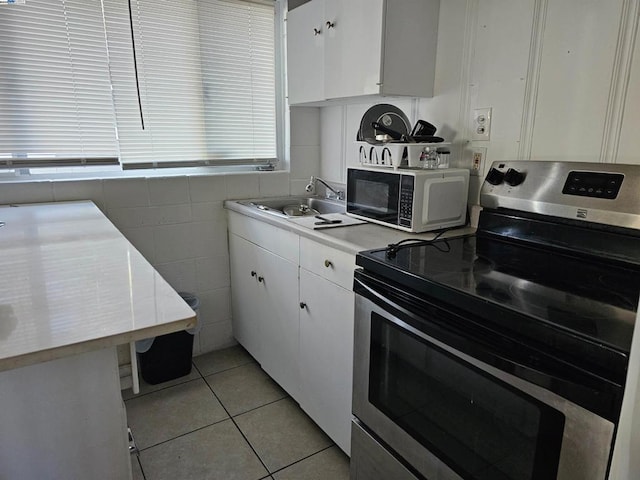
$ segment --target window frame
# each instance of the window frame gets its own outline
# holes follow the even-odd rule
[[[4,167],[0,162],[0,184],[14,181],[47,180],[101,179],[103,178],[136,177],[215,174],[274,171],[288,170],[289,134],[289,112],[286,94],[286,31],[285,26],[287,6],[287,0],[248,0],[254,3],[274,4],[275,103],[276,157],[273,162],[252,164],[244,162],[206,160],[191,162],[164,162],[157,164],[134,164],[126,168],[118,156],[117,162],[107,159],[101,163],[98,159],[94,164],[73,159],[69,161],[46,161],[36,166],[16,164]]]

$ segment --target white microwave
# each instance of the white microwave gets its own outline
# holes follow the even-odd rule
[[[350,216],[409,232],[416,233],[464,225],[466,221],[469,180],[469,171],[465,169],[401,170],[390,170],[359,168],[347,168],[346,211]]]

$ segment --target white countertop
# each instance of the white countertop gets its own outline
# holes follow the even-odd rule
[[[305,227],[294,221],[265,212],[242,203],[254,202],[259,203],[261,199],[233,200],[224,201],[225,208],[247,216],[255,218],[335,248],[354,254],[361,251],[385,247],[389,244],[409,238],[413,238],[429,240],[435,237],[436,233],[428,232],[417,234],[406,232],[372,223],[368,223],[315,230]],[[468,226],[446,231],[441,238],[449,238],[472,234],[476,229]]]
[[[19,367],[193,327],[196,321],[194,312],[112,224],[91,201],[82,201],[0,207],[0,252],[0,371]]]

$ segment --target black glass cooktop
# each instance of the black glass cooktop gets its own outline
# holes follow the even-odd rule
[[[604,260],[597,260],[491,238],[470,236],[400,249],[390,257],[385,250],[372,250],[358,255],[357,263],[368,271],[421,295],[430,296],[455,308],[483,314],[488,321],[521,331],[536,321],[555,331],[599,344],[624,353],[629,353],[640,291],[640,269],[635,266],[625,266]],[[539,336],[543,330],[532,328],[530,334]],[[521,322],[524,317],[530,321]]]

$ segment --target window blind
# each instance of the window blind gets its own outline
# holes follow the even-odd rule
[[[112,0],[105,0],[107,31],[121,158],[124,168],[210,164],[228,164],[267,163],[276,159],[276,130],[274,2],[256,3],[239,0],[182,0],[178,2],[166,0],[130,0],[128,4]],[[124,18],[131,16],[131,31],[122,27]]]
[[[119,162],[126,168],[229,164],[270,164],[277,158],[275,47],[275,6],[272,0],[28,0],[25,5],[0,6],[0,165],[21,166],[55,166]]]
[[[0,166],[27,166],[47,164],[68,165],[99,163],[117,163],[118,156],[105,35],[101,4],[100,0],[30,0],[24,4],[0,5]]]
[[[274,3],[262,4],[236,0],[208,0],[199,2],[200,49],[202,58],[206,137],[208,153],[215,158],[240,159],[272,159],[276,157],[276,128]]]

